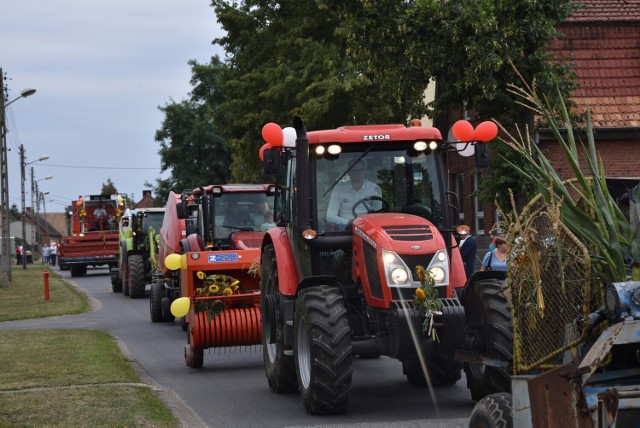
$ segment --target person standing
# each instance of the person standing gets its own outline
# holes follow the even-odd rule
[[[477,244],[471,233],[470,227],[466,225],[460,225],[456,230],[456,231],[460,238],[459,247],[460,253],[462,258],[467,279],[469,279],[475,270],[475,262],[477,251]]]
[[[44,265],[48,265],[49,260],[49,246],[47,245],[42,245],[41,251],[42,255],[42,262]]]
[[[17,265],[21,265],[22,263],[22,247],[21,245],[17,245],[16,248],[16,263]]]
[[[53,242],[50,247],[49,250],[49,257],[50,265],[52,266],[56,266],[57,250],[57,246],[55,242]]]
[[[490,270],[503,271],[507,271],[507,242],[504,238],[496,237],[495,240],[495,250],[487,252],[483,259],[481,268],[479,269],[482,271]]]

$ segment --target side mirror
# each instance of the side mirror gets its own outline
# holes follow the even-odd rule
[[[182,201],[176,204],[176,212],[178,219],[185,219],[187,216],[186,201]]]
[[[265,149],[263,153],[264,156],[263,165],[265,175],[278,175],[280,168],[280,148],[273,148]]]

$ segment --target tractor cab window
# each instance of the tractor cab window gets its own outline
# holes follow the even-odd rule
[[[159,233],[161,227],[163,222],[164,212],[147,212],[144,219],[143,223],[144,227],[146,233],[150,227],[154,229],[155,233]]]
[[[323,157],[315,159],[317,226],[318,230],[326,233],[350,231],[350,224],[356,216],[368,213],[385,212],[401,212],[415,215],[425,218],[440,228],[442,221],[442,198],[440,178],[435,156],[430,154],[412,152],[408,145],[404,148],[399,148],[400,144],[381,144],[368,151],[369,146],[353,145],[344,145],[341,155]]]
[[[213,198],[215,206],[214,208],[215,214],[216,238],[223,240],[229,239],[231,234],[239,230],[250,231],[260,231],[265,222],[266,218],[273,213],[273,199],[262,193],[224,193],[219,197]]]

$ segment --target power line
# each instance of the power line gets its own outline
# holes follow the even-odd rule
[[[144,167],[125,167],[117,166],[119,167],[111,166],[90,166],[82,165],[84,166],[76,165],[71,165],[53,164],[46,162],[48,163],[33,163],[36,165],[42,165],[48,167],[72,168],[77,169],[98,169],[121,170],[159,170],[159,167],[148,168]]]

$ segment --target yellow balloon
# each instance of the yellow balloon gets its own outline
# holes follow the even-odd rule
[[[190,299],[187,297],[182,297],[174,300],[171,305],[170,310],[173,315],[178,318],[183,317],[189,312],[190,306]]]
[[[181,269],[187,269],[187,256],[186,254],[182,254],[180,258],[180,265]]]
[[[181,265],[181,258],[179,254],[174,253],[169,255],[165,258],[165,266],[172,271],[180,269]]]

